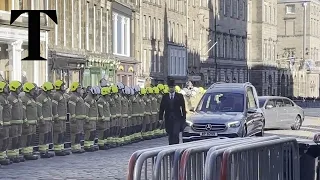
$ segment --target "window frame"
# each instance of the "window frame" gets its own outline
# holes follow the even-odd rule
[[[295,7],[295,4],[288,4],[285,6],[285,10],[286,14],[295,14],[296,13],[295,9],[296,11]],[[293,12],[288,12],[288,7],[293,7]]]

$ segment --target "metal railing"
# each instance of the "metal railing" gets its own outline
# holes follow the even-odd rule
[[[128,180],[169,180],[253,180],[269,180],[273,179],[284,180],[296,180],[300,179],[300,173],[299,148],[297,140],[293,138],[281,138],[277,136],[271,136],[267,137],[258,137],[236,138],[230,139],[226,138],[222,139],[211,139],[174,145],[159,147],[136,151],[130,158],[129,163]]]
[[[202,180],[204,179],[205,171],[206,173],[205,168],[204,163],[205,165],[207,155],[209,151],[211,152],[222,148],[226,148],[237,145],[244,144],[248,144],[248,145],[255,142],[267,141],[268,140],[279,139],[279,137],[275,136],[269,136],[271,137],[257,138],[236,138],[227,140],[222,143],[218,143],[202,146],[198,146],[194,148],[190,148],[185,151],[184,152],[181,158],[180,172],[179,179],[198,180]]]
[[[218,139],[227,139],[225,138],[221,138],[213,140],[211,139],[202,140],[195,143],[193,142],[174,145],[163,146],[159,147],[146,149],[137,151],[133,153],[129,160],[128,169],[128,173],[127,180],[139,180],[143,179],[147,180],[152,179],[169,179],[173,178],[178,179],[178,169],[180,157],[185,149],[195,146],[199,146],[217,141],[221,141]]]

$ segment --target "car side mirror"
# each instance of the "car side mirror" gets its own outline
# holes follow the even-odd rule
[[[266,109],[270,109],[274,107],[271,105],[266,105]]]
[[[248,113],[252,114],[250,113],[256,113],[258,111],[255,109],[248,109],[247,112]]]

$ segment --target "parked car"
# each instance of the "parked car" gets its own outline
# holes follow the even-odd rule
[[[264,126],[265,122],[262,110],[259,108],[257,92],[254,86],[250,83],[215,83],[208,89],[201,99],[197,107],[190,110],[192,112],[187,119],[187,125],[182,134],[183,142],[187,142],[204,139],[218,137],[227,137],[231,138],[236,137],[243,137],[256,135],[259,136],[264,136]]]
[[[304,110],[290,99],[285,97],[275,96],[260,96],[259,98],[258,96],[259,102],[259,104],[261,108],[264,113],[266,123],[265,127],[267,128],[284,129],[290,128],[293,130],[299,130],[301,127],[304,120]]]

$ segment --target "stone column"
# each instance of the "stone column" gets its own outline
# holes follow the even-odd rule
[[[10,81],[15,80],[21,81],[21,52],[24,50],[21,48],[23,41],[19,40],[8,44],[8,48],[7,50],[9,54],[9,65],[11,73],[10,74]]]

